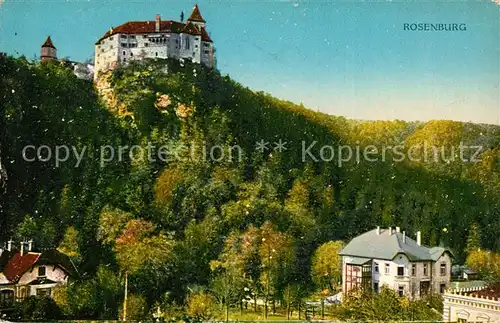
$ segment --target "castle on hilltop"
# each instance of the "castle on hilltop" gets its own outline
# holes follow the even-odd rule
[[[210,68],[216,68],[215,50],[212,41],[206,30],[206,22],[203,18],[197,5],[195,5],[189,18],[183,23],[185,14],[181,13],[180,22],[171,20],[162,21],[159,14],[154,21],[130,21],[109,30],[95,43],[95,56],[94,79],[101,72],[113,69],[122,64],[135,60],[141,60],[147,58],[166,58],[187,59],[204,65]]]

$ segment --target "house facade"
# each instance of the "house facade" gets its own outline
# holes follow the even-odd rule
[[[206,22],[200,12],[199,7],[195,5],[189,18],[184,22],[182,13],[180,22],[171,20],[163,21],[159,14],[154,21],[130,21],[109,30],[95,43],[95,60],[94,79],[97,79],[100,72],[111,70],[122,64],[135,60],[141,60],[147,58],[165,58],[188,59],[194,62],[202,64],[210,68],[216,68],[215,50],[212,41],[206,30]]]
[[[416,241],[408,237],[405,232],[401,232],[399,228],[392,228],[382,229],[378,226],[376,229],[365,233],[351,240],[339,254],[342,256],[342,262],[343,293],[347,294],[351,291],[358,288],[369,288],[378,293],[383,286],[392,289],[402,296],[406,296],[412,299],[418,299],[430,293],[439,293],[443,294],[450,284],[451,276],[451,265],[452,255],[450,251],[440,247],[428,248],[421,245],[421,233],[418,232]]]
[[[12,249],[12,242],[8,242],[6,249],[0,249],[0,309],[11,308],[15,301],[20,301],[29,296],[46,296],[51,297],[55,287],[61,284],[67,284],[70,278],[76,275],[76,269],[69,258],[55,250],[51,250],[40,252],[33,251],[33,243],[21,243],[20,249],[16,250]]]
[[[451,289],[445,292],[443,296],[443,321],[448,322],[459,322],[463,323],[468,322],[500,323],[500,285],[491,286],[457,289]]]

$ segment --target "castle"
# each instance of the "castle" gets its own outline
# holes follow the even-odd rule
[[[141,60],[145,58],[166,58],[187,59],[204,65],[210,68],[216,68],[215,50],[212,41],[206,30],[206,22],[203,18],[197,5],[195,5],[189,18],[184,24],[184,14],[181,13],[181,22],[170,20],[162,21],[159,14],[154,21],[130,21],[109,30],[95,44],[95,56],[94,79],[98,77],[99,73],[111,70],[122,64],[135,60]]]

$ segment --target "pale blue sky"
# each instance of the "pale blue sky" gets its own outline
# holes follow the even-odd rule
[[[447,119],[500,124],[500,6],[489,0],[483,1],[332,1],[233,1],[197,0],[217,49],[218,69],[245,85],[331,114],[364,119],[395,119],[414,120]],[[158,12],[164,20],[178,20],[181,9],[188,15],[195,2],[184,0],[4,0],[0,7],[0,50],[16,56],[23,54],[29,58],[39,54],[39,47],[50,34],[61,58],[67,56],[74,60],[84,60],[93,55],[94,42],[111,27],[132,20],[152,20]],[[404,23],[466,23],[467,31],[408,31],[403,29]]]

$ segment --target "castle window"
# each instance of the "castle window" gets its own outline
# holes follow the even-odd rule
[[[135,35],[130,35],[129,38],[134,39],[136,38]]]
[[[204,51],[205,54],[209,54],[209,51],[207,50]]]
[[[113,39],[113,37],[110,37],[109,40],[112,41]]]
[[[123,62],[126,62],[126,58],[123,58]]]
[[[121,43],[121,46],[125,48],[127,47],[127,44],[125,43]]]
[[[126,55],[126,53],[127,52],[123,51],[123,55]]]
[[[122,40],[123,39],[127,39],[127,36],[125,35],[121,35]]]
[[[131,58],[133,55],[132,51],[130,54]]]
[[[155,56],[157,57],[158,56],[158,52],[155,52]]]
[[[144,46],[147,47],[149,46],[149,43],[145,43]]]

